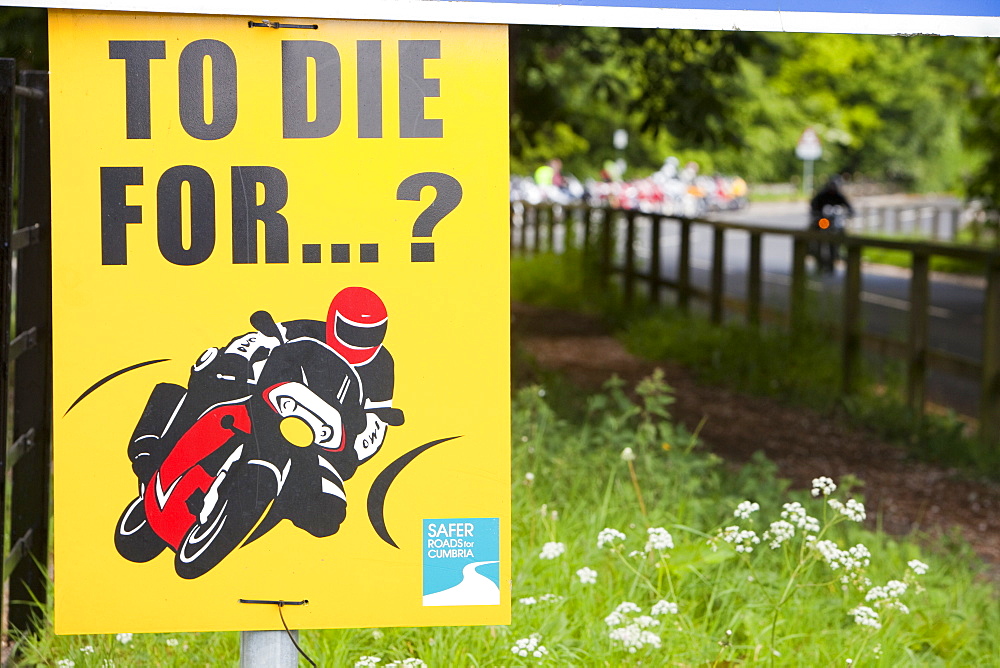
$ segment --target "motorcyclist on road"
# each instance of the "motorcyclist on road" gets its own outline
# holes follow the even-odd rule
[[[824,232],[829,234],[835,238],[844,233],[843,215],[853,216],[854,210],[849,201],[840,188],[841,182],[840,178],[835,176],[829,180],[816,194],[810,201],[810,229]],[[835,240],[823,243],[811,242],[812,252],[817,261],[820,271],[832,273],[834,269],[836,260],[839,255],[839,243]]]
[[[813,220],[821,218],[824,213],[824,209],[828,206],[840,206],[844,208],[849,216],[853,216],[854,212],[853,208],[841,189],[841,179],[838,177],[833,177],[822,187],[810,201],[810,208]]]

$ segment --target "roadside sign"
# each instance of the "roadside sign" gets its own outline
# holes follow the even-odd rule
[[[878,34],[926,34],[1000,37],[1000,17],[995,0],[844,0],[833,5],[815,0],[371,0],[351,3],[322,0],[287,0],[280,6],[285,15],[329,18],[519,24],[579,25],[757,31]],[[16,5],[69,8],[235,15],[255,15],[273,20],[274,3],[261,0],[176,0],[168,4],[160,0],[17,0]]]
[[[50,13],[52,117],[56,631],[64,633],[280,629],[275,607],[240,600],[305,601],[283,612],[292,628],[509,624],[510,517],[507,41],[504,26],[285,19],[155,15],[57,10]]]
[[[806,128],[801,135],[796,145],[795,151],[798,158],[807,161],[815,161],[822,157],[822,146],[819,138],[816,132],[811,128]]]

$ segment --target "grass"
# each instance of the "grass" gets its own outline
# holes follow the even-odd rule
[[[514,299],[545,306],[581,310],[599,314],[616,327],[621,340],[632,353],[647,359],[670,359],[695,371],[703,382],[726,386],[740,392],[771,397],[793,404],[807,407],[870,430],[889,441],[903,445],[919,458],[962,468],[978,474],[1000,477],[1000,452],[986,447],[968,434],[968,425],[952,412],[924,416],[912,414],[905,401],[904,375],[900,361],[881,359],[858,370],[857,393],[846,398],[839,393],[842,372],[838,342],[829,335],[829,325],[818,321],[804,323],[794,337],[784,330],[768,328],[754,329],[741,324],[714,325],[698,314],[686,315],[666,307],[657,311],[625,308],[611,291],[583,290],[585,270],[578,258],[543,255],[536,259],[521,260],[513,266],[512,293]],[[813,313],[822,311],[822,304],[811,304]],[[565,391],[558,383],[555,390]]]
[[[367,629],[302,631],[299,644],[321,665],[347,666],[386,665],[467,666],[633,666],[644,665],[713,666],[757,665],[792,666],[872,665],[989,665],[1000,653],[1000,639],[993,631],[1000,620],[996,591],[977,577],[977,567],[966,546],[954,540],[923,550],[915,540],[895,540],[848,520],[822,497],[788,489],[769,461],[760,457],[736,472],[700,448],[698,438],[670,421],[672,395],[660,376],[653,376],[630,393],[618,381],[586,400],[582,419],[564,419],[567,407],[551,405],[545,388],[531,385],[518,391],[513,400],[513,619],[511,627]],[[238,662],[238,636],[234,633],[54,636],[47,630],[24,643],[24,662],[33,665],[217,665]],[[793,523],[815,523],[771,549],[782,510]],[[870,563],[849,568],[830,565],[860,543],[870,552]],[[872,598],[872,589],[895,580],[907,585],[897,597]],[[854,622],[861,604],[877,613],[880,629]],[[844,482],[829,498],[848,503],[853,481]],[[909,564],[915,559],[929,565],[928,573],[919,576]],[[625,536],[597,545],[606,528]],[[837,551],[824,544],[828,557],[810,545],[833,540]],[[799,502],[801,511],[783,506]],[[756,512],[743,501],[759,504]]]
[[[790,489],[771,462],[759,456],[736,471],[700,447],[699,438],[670,420],[671,393],[661,376],[652,376],[632,391],[617,380],[589,398],[560,380],[523,387],[512,398],[512,573],[513,618],[510,627],[302,630],[299,644],[320,665],[349,666],[727,666],[887,666],[944,666],[993,665],[1000,651],[998,596],[967,544],[956,536],[934,541],[919,535],[896,539],[877,531],[878,517],[858,525],[828,503],[831,498],[846,506],[860,481],[844,480],[830,498]],[[749,385],[782,397],[803,396],[807,387],[776,372],[790,368],[783,356],[802,352],[778,335],[727,328],[718,330],[669,319],[636,322],[631,335],[636,347],[674,346],[660,351],[696,364],[709,358],[705,374],[746,377]],[[48,666],[233,665],[240,659],[238,633],[186,633],[109,636],[55,636],[48,621],[38,635],[22,639],[23,663]],[[515,269],[515,296],[522,299],[530,287],[543,304],[615,311],[615,302],[586,301],[559,281],[584,281],[551,258]],[[803,358],[794,377],[809,376],[825,384],[837,371],[826,356],[815,350],[816,359]],[[794,535],[771,549],[783,521],[793,524]],[[608,528],[625,535],[599,547],[599,536]],[[883,587],[894,581],[907,585],[898,595],[888,595]],[[862,605],[872,610],[880,627],[857,623],[866,619]],[[930,566],[923,576],[913,569],[914,559]],[[851,547],[860,561],[848,568]],[[520,353],[514,364],[530,362]]]

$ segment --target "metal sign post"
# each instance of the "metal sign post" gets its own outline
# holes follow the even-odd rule
[[[802,189],[803,194],[807,196],[811,196],[813,189],[813,182],[814,162],[822,157],[822,148],[820,140],[816,132],[811,127],[804,130],[795,148],[796,156],[804,162],[804,169]]]

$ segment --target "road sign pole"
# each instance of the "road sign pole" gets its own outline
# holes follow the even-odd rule
[[[802,162],[804,162],[803,193],[807,196],[811,196],[813,188],[814,160],[807,159]]]
[[[299,655],[293,640],[298,638],[298,631],[294,630],[287,633],[283,631],[242,631],[240,638],[240,668],[297,668]]]

